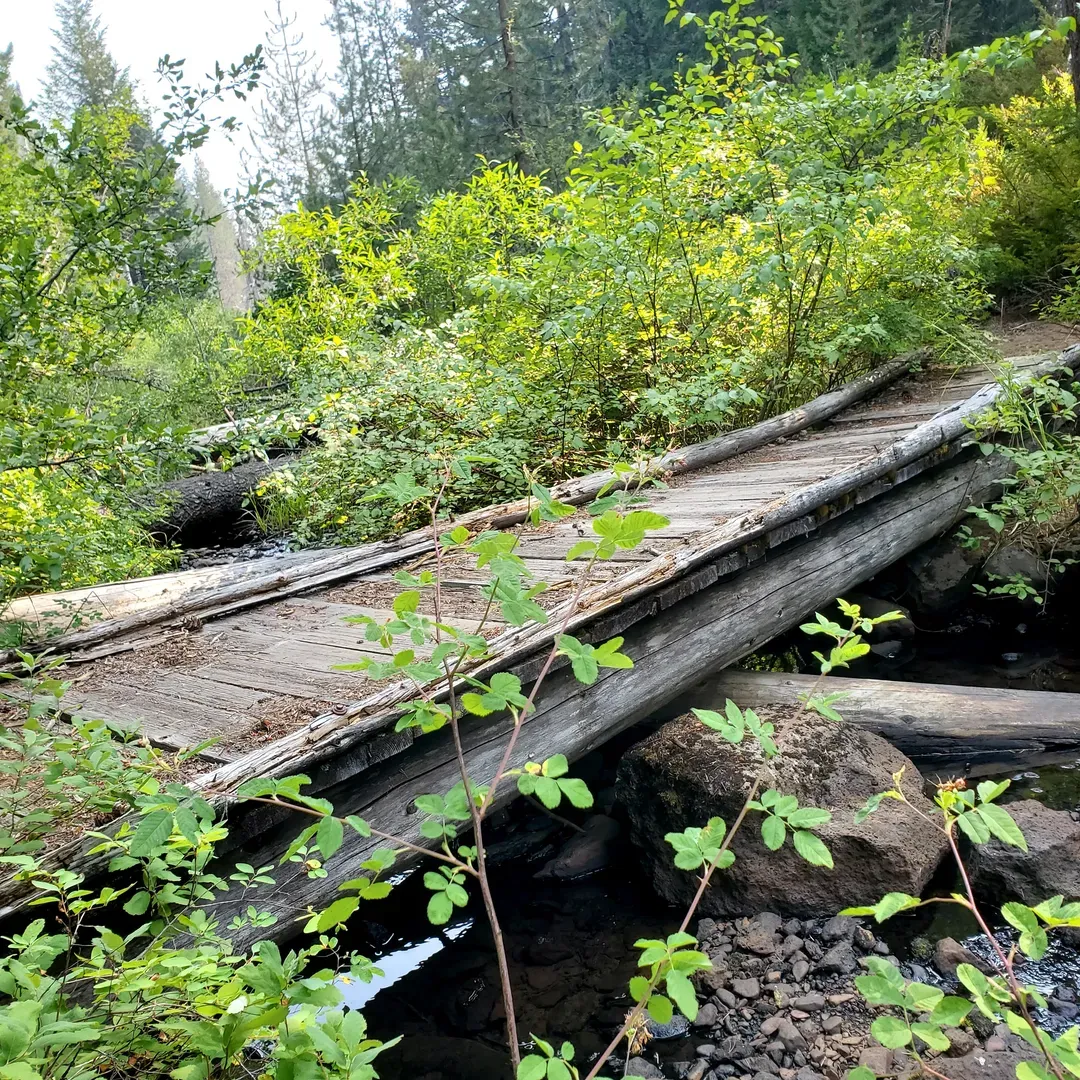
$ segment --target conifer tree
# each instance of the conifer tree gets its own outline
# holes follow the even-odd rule
[[[105,43],[106,30],[93,9],[93,0],[58,0],[55,10],[59,24],[54,30],[56,42],[52,49],[53,59],[48,65],[44,93],[44,102],[47,110],[54,116],[69,117],[79,108],[89,106],[105,108],[119,106],[134,108],[134,95],[128,69],[121,69],[112,56]]]
[[[266,163],[278,186],[278,193],[284,205],[293,206],[299,200],[308,208],[316,208],[327,203],[327,177],[331,142],[326,104],[326,89],[320,66],[311,52],[303,46],[303,34],[295,30],[296,16],[285,15],[281,0],[277,0],[267,37],[267,72],[263,80],[265,95],[257,110],[257,151]]]
[[[196,157],[194,173],[194,194],[198,212],[203,222],[202,239],[213,265],[214,277],[219,298],[223,306],[230,311],[241,311],[247,307],[247,289],[241,265],[241,255],[235,226],[219,193],[211,181],[208,169],[201,158]]]

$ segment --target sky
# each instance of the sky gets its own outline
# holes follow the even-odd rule
[[[272,9],[275,0],[96,0],[95,9],[107,31],[106,43],[120,67],[128,67],[143,99],[156,109],[162,96],[156,74],[157,59],[164,54],[186,59],[185,75],[201,77],[219,60],[225,69],[265,41],[268,9]],[[26,100],[38,95],[52,57],[53,27],[56,22],[51,0],[0,0],[0,48],[14,44],[13,74]],[[249,148],[253,95],[245,103],[231,97],[220,115],[234,115],[245,125],[232,143],[219,131],[198,151],[219,189],[234,188],[241,172],[240,147]],[[283,0],[284,14],[297,16],[296,29],[304,34],[304,46],[321,60],[324,74],[332,74],[336,64],[336,47],[332,34],[322,23],[329,10],[329,0]]]

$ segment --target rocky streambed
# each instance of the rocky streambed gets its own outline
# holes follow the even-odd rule
[[[866,1006],[853,983],[871,956],[885,957],[913,979],[955,990],[957,963],[989,960],[987,943],[967,937],[975,927],[936,914],[958,909],[930,908],[880,925],[835,914],[847,889],[853,902],[889,891],[889,857],[900,878],[895,887],[946,896],[957,884],[938,844],[915,845],[900,859],[888,851],[902,836],[883,811],[861,841],[842,819],[828,839],[837,854],[837,883],[822,887],[806,864],[763,851],[757,829],[747,829],[728,882],[717,886],[710,911],[692,926],[714,966],[699,977],[700,1012],[692,1024],[677,1015],[670,1025],[653,1025],[639,1046],[622,1050],[603,1075],[695,1080],[840,1080],[860,1062],[882,1076],[915,1077],[915,1061],[877,1045],[868,1032],[876,1011]],[[738,752],[720,739],[712,750],[692,741],[684,720],[580,763],[603,811],[584,820],[582,832],[572,832],[526,804],[503,814],[491,839],[502,863],[494,883],[510,955],[521,1034],[574,1042],[578,1062],[590,1062],[605,1047],[632,1006],[626,983],[637,970],[637,939],[664,937],[677,928],[686,905],[681,890],[672,891],[669,848],[657,849],[656,830],[678,825],[679,814],[731,813],[713,800],[739,792]],[[382,984],[349,988],[377,1037],[406,1036],[398,1048],[379,1059],[383,1080],[509,1079],[496,965],[486,924],[464,917],[441,933],[423,925],[424,890],[411,880],[381,917],[400,929],[369,923],[365,940],[352,943],[389,971]],[[1071,814],[1023,800],[1011,807],[1029,838],[1028,854],[993,843],[971,858],[971,868],[990,917],[1005,894],[1035,901],[1058,892],[1080,895],[1080,826]],[[896,764],[896,751],[875,736],[812,724],[787,750],[797,791],[800,746],[829,768],[805,777],[806,804],[815,785],[818,805],[830,804],[838,819]],[[1002,1025],[996,1027],[977,1015],[949,1034],[953,1047],[934,1067],[951,1079],[1011,1077],[1026,1047]],[[1060,1031],[1080,1015],[1077,953],[1065,942],[1021,973],[1051,999],[1042,1023]],[[915,806],[924,797],[917,771],[907,762],[908,783]],[[641,762],[658,753],[667,764],[642,773]],[[672,802],[672,784],[682,791],[684,803]]]

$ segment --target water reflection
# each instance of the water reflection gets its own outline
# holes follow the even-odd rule
[[[424,964],[466,933],[473,926],[473,918],[465,917],[448,925],[438,934],[392,948],[375,956],[374,963],[384,972],[369,983],[363,983],[341,974],[335,982],[344,995],[344,1005],[352,1009],[361,1009],[379,992],[391,986],[412,972],[420,970]]]

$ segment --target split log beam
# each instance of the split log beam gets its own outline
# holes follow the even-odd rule
[[[953,523],[970,503],[987,497],[1006,468],[996,457],[948,464],[865,505],[738,574],[669,607],[662,619],[643,619],[625,631],[624,650],[636,661],[633,672],[604,672],[591,688],[577,683],[565,666],[552,673],[518,739],[517,760],[541,760],[557,751],[575,760],[656,711],[700,677],[701,670],[734,662],[798,623],[810,611],[865,580]],[[418,815],[410,810],[417,794],[446,791],[458,780],[453,750],[445,731],[407,742],[407,734],[382,733],[307,770],[320,794],[334,801],[339,813],[359,813],[381,830],[420,843]],[[310,882],[290,864],[277,868],[278,887],[264,902],[281,917],[273,933],[292,934],[295,916],[309,904],[317,908],[332,900],[341,881],[358,875],[374,844],[350,833],[343,848],[328,865],[329,877]],[[304,823],[289,820],[267,833],[262,831],[275,822],[262,811],[238,806],[231,811],[230,828],[254,838],[230,856],[259,865],[276,860],[287,840]],[[504,717],[466,718],[463,735],[469,774],[480,781],[493,775],[508,732]],[[250,945],[260,933],[241,930],[235,937],[239,948]],[[513,798],[514,784],[507,782],[498,801]],[[596,636],[603,637],[609,632],[601,620]],[[258,818],[245,826],[243,819],[249,812]],[[664,600],[658,594],[653,600],[658,611]]]
[[[835,706],[845,720],[873,731],[890,741],[927,773],[947,776],[991,764],[1008,768],[1080,747],[1080,694],[839,677],[824,678],[819,693],[843,692],[847,696]],[[745,709],[772,704],[798,704],[817,680],[813,676],[727,669],[702,681],[675,702],[670,710],[674,716],[682,704],[717,710],[729,698]]]

